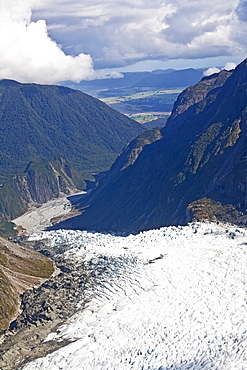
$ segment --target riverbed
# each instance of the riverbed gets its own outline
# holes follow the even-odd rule
[[[69,217],[73,216],[73,207],[70,200],[73,196],[77,196],[79,195],[86,194],[86,192],[82,192],[71,196],[58,198],[51,200],[37,208],[31,210],[17,218],[12,220],[18,228],[22,230],[24,234],[31,234],[39,232],[44,230],[58,221]]]

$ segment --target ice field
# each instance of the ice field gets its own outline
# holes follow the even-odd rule
[[[52,246],[67,244],[66,258],[76,261],[83,259],[95,271],[97,284],[89,291],[81,293],[90,297],[86,308],[80,310],[55,332],[48,335],[46,341],[66,338],[71,340],[71,344],[26,365],[24,370],[80,370],[148,370],[184,370],[188,369],[247,370],[247,230],[232,226],[204,222],[181,227],[168,227],[127,236],[63,230],[34,234],[29,238],[36,239],[48,238]]]

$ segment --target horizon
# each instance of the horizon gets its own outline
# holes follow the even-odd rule
[[[69,1],[65,0],[26,0],[24,4],[14,0],[10,3],[0,3],[0,32],[2,36],[0,44],[0,78],[13,79],[23,82],[32,82],[48,84],[60,83],[62,81],[72,81],[77,83],[83,80],[91,80],[101,78],[106,74],[116,78],[116,73],[161,69],[214,68],[221,68],[227,63],[237,64],[246,58],[247,52],[246,30],[247,12],[246,0],[231,0],[206,3],[202,0],[196,3],[190,0],[186,4],[180,0],[175,3],[170,0],[150,2],[146,0],[135,2],[118,2],[108,0],[82,3],[78,0]]]

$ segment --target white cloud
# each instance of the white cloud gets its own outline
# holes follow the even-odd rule
[[[232,62],[227,62],[229,63],[226,63],[223,69],[226,70],[232,70],[236,68],[236,64]]]
[[[114,71],[113,71],[107,75],[106,74],[103,78],[111,78],[116,79],[123,78],[124,76],[122,73]],[[99,77],[101,78],[103,77]]]
[[[221,72],[220,71],[220,69],[216,67],[211,67],[209,68],[205,71],[204,71],[203,75],[205,76],[209,76],[213,74]]]
[[[50,38],[48,34],[45,20],[38,20],[35,22],[31,21],[32,9],[41,5],[42,1],[28,0],[23,0],[20,2],[17,0],[8,1],[0,0],[0,79],[4,78],[15,79],[21,82],[54,83],[64,80],[71,80],[77,82],[84,79],[89,79],[94,77],[93,62],[91,56],[81,53],[75,57],[65,54],[55,41]]]
[[[219,73],[221,70],[220,68],[216,67],[211,67],[209,68],[203,72],[204,77],[205,76],[209,76],[215,73]],[[236,64],[232,62],[227,62],[223,68],[221,69],[224,70],[228,70],[228,71],[236,68]]]
[[[0,0],[0,78],[14,78],[20,81],[31,81],[52,83],[68,79],[75,81],[86,79],[97,78],[98,74],[93,71],[93,63],[96,69],[124,67],[140,61],[188,59],[237,56],[243,58],[247,50],[247,43],[246,34],[247,30],[246,1],[242,0],[131,0],[120,1],[114,0],[31,0],[13,1]]]
[[[189,59],[237,55],[243,55],[247,50],[247,42],[246,35],[247,27],[243,19],[245,1],[241,1],[241,7],[238,0],[153,0],[137,0],[129,1],[103,0],[85,1],[73,0],[54,0],[50,6],[35,12],[34,18],[43,17],[47,20],[49,30],[53,36],[64,48],[68,53],[75,54],[82,52],[89,53],[93,58],[97,68],[121,67],[143,60],[160,60],[185,58]]]

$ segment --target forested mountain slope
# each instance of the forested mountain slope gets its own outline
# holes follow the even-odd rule
[[[0,80],[0,216],[6,219],[15,217],[25,211],[30,204],[35,203],[39,204],[58,196],[72,192],[85,186],[84,179],[91,178],[92,173],[107,170],[114,160],[128,142],[135,138],[143,129],[138,123],[124,116],[93,97],[78,91],[64,87],[32,84],[24,84],[9,80]]]

